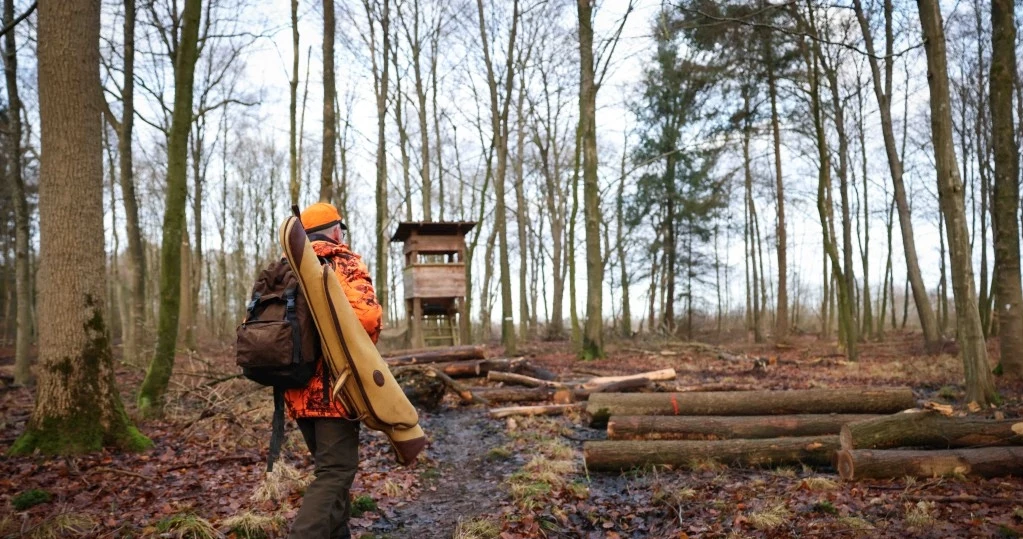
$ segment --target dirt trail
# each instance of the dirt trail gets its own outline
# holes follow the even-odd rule
[[[483,409],[444,408],[424,418],[423,426],[431,440],[427,452],[429,463],[421,473],[426,478],[423,492],[417,500],[396,510],[391,518],[378,520],[368,532],[381,537],[406,537],[419,539],[451,538],[459,519],[468,520],[477,515],[497,513],[508,500],[507,490],[502,485],[504,478],[518,467],[517,459],[495,460],[487,459],[490,449],[506,444],[507,438],[500,423],[487,418]]]

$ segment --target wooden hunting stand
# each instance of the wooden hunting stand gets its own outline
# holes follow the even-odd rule
[[[405,264],[403,273],[405,305],[408,318],[410,345],[415,348],[433,346],[453,346],[470,341],[468,316],[465,312],[466,281],[465,272],[465,234],[474,227],[475,222],[401,222],[392,237],[390,242],[403,242]]]

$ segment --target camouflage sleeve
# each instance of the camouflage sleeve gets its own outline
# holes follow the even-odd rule
[[[353,253],[349,255],[335,257],[335,271],[346,295],[360,321],[375,344],[381,332],[382,309],[377,301],[374,287],[367,268],[360,256]]]

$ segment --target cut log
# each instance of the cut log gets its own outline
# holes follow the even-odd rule
[[[490,409],[489,413],[490,417],[497,419],[512,416],[519,416],[523,415],[527,416],[544,415],[559,415],[572,410],[582,410],[583,406],[579,404],[551,405],[529,406],[520,406]]]
[[[473,394],[492,403],[501,402],[534,402],[548,400],[553,396],[554,389],[541,387],[537,388],[510,387],[494,388],[485,388],[475,387],[470,389]]]
[[[829,413],[856,414],[878,414],[891,413],[911,408],[916,404],[910,388],[891,388],[887,389],[823,389],[776,391],[707,392],[665,393],[598,393],[590,396],[587,411],[592,417],[603,414],[616,415],[768,415]]]
[[[613,440],[722,440],[743,438],[748,439],[829,435],[837,435],[845,423],[877,417],[872,415],[852,414],[826,414],[806,415],[753,416],[611,416],[607,426],[608,439]]]
[[[485,358],[486,349],[484,346],[464,345],[442,348],[434,348],[415,350],[407,350],[401,351],[396,355],[385,357],[385,361],[391,366],[397,366],[418,364],[480,359]]]
[[[522,385],[530,387],[539,387],[562,388],[568,387],[564,383],[549,381],[509,372],[490,370],[487,374],[487,379],[491,381],[509,383]]]
[[[952,475],[965,475],[989,478],[1011,475],[1023,476],[1023,447],[988,447],[984,448],[937,450],[871,450],[865,449],[839,450],[836,457],[838,471],[844,480],[879,479],[909,476],[918,477],[936,477]]]
[[[710,460],[730,465],[767,466],[802,463],[817,465],[830,465],[833,455],[839,444],[838,437],[832,436],[702,441],[683,440],[635,441],[593,441],[583,443],[584,460],[588,470],[616,471],[652,465],[669,465],[677,467],[691,467],[701,461]]]
[[[1023,420],[992,420],[969,417],[948,417],[938,412],[929,410],[911,410],[905,412],[847,424],[842,428],[840,437],[842,449],[885,449],[899,447],[915,447],[939,449],[1015,445],[1023,445]]]
[[[641,380],[647,382],[673,380],[677,377],[676,371],[672,368],[623,376],[606,376],[593,378],[583,383],[581,387],[585,389],[596,387],[600,387],[610,383],[634,381],[635,380]]]
[[[448,375],[455,378],[478,377],[486,376],[491,370],[510,371],[516,371],[524,369],[528,363],[526,359],[520,357],[518,358],[496,358],[438,363],[431,364],[432,367],[443,372]]]

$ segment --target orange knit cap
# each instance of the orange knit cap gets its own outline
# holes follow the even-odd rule
[[[308,232],[312,232],[328,228],[335,225],[339,225],[343,230],[348,228],[343,222],[338,211],[333,205],[328,203],[319,202],[309,206],[301,212],[301,220],[305,230]]]

